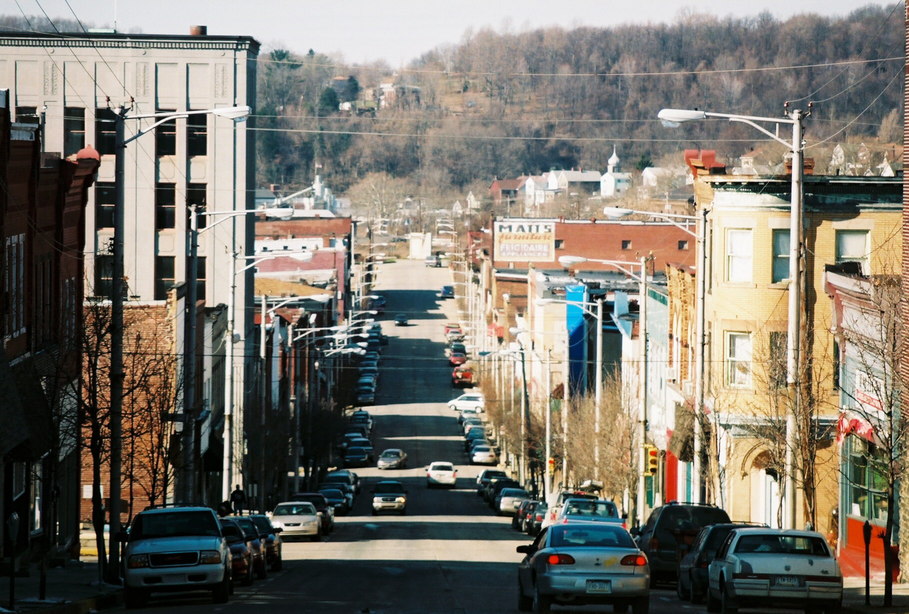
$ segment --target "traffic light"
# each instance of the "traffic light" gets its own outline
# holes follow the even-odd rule
[[[657,474],[660,462],[660,453],[657,447],[648,444],[644,446],[645,462],[645,475],[649,475],[653,476]]]

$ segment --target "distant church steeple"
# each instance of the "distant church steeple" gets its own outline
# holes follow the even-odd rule
[[[620,160],[616,152],[616,148],[614,145],[612,156],[608,160],[607,173],[612,174],[619,171],[618,167]]]

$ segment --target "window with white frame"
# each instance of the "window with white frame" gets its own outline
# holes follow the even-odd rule
[[[727,282],[746,283],[752,281],[753,263],[752,265],[753,253],[752,229],[728,229],[726,233],[726,265]]]
[[[786,228],[772,231],[772,283],[780,283],[789,279],[790,275],[790,231]]]
[[[866,275],[870,274],[869,259],[869,234],[867,230],[841,230],[836,232],[836,264],[847,262],[856,262],[860,264],[862,274]]]
[[[750,333],[742,332],[729,332],[727,336],[727,371],[726,378],[728,387],[750,387],[751,381],[752,339]]]

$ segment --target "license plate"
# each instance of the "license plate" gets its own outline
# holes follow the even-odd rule
[[[776,576],[774,584],[779,587],[790,588],[796,588],[801,586],[801,578],[794,576]]]
[[[611,593],[611,581],[607,580],[587,580],[586,585],[586,593]]]

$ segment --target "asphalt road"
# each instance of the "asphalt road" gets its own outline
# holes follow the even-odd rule
[[[335,531],[323,541],[284,543],[284,569],[247,588],[238,587],[229,604],[212,606],[208,595],[155,597],[145,612],[178,612],[374,614],[497,614],[516,611],[516,566],[520,558],[514,548],[530,540],[510,528],[510,518],[495,516],[476,494],[475,479],[482,468],[467,464],[455,413],[447,409],[445,402],[462,392],[450,386],[450,368],[443,354],[443,324],[456,318],[454,301],[439,298],[438,289],[452,280],[450,269],[425,267],[421,260],[382,264],[376,291],[386,296],[388,304],[382,323],[391,340],[383,351],[377,404],[367,409],[375,416],[374,445],[377,452],[392,447],[404,449],[410,458],[407,469],[382,471],[372,467],[358,469],[364,487],[350,515],[337,518]],[[379,479],[399,479],[409,488],[407,515],[371,515],[369,488]],[[427,489],[423,467],[436,459],[453,461],[458,469],[458,485],[453,490]],[[652,614],[676,614],[680,611],[704,612],[704,607],[679,603],[672,588],[661,588],[651,593]],[[396,313],[407,313],[410,326],[394,327],[393,318]],[[568,608],[563,611],[590,612],[592,608]]]

